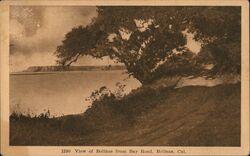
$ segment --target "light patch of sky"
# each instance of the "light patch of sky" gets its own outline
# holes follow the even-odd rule
[[[186,47],[189,48],[190,51],[196,54],[198,54],[200,51],[201,47],[201,43],[197,41],[194,40],[194,34],[190,33],[186,32],[188,31],[183,31],[183,34],[185,34],[187,38],[187,42]]]
[[[123,28],[122,27],[119,31],[120,35],[121,36],[123,40],[129,40],[130,37],[132,33],[130,31]]]
[[[110,41],[108,42],[113,42],[114,40],[117,35],[114,33],[113,33],[109,35],[107,39]]]
[[[147,30],[150,25],[152,25],[153,21],[153,19],[150,19],[146,21],[144,20],[135,19],[134,21],[140,32],[141,31],[142,32]]]

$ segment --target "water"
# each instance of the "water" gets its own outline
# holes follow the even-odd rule
[[[24,113],[34,114],[39,114],[44,112],[50,110],[51,115],[56,116],[71,114],[76,114],[84,112],[90,104],[90,102],[84,100],[92,93],[91,92],[103,86],[107,86],[111,90],[116,90],[116,83],[119,82],[126,85],[125,92],[127,93],[136,88],[140,86],[140,83],[136,80],[132,78],[128,78],[128,75],[122,71],[95,71],[73,72],[62,72],[43,74],[38,74],[10,75],[10,112],[17,111]]]
[[[126,85],[125,89],[125,93],[129,93],[131,90],[136,88],[140,86],[140,84],[137,80],[128,77],[128,76],[125,72],[120,70],[115,71],[96,71],[74,72],[41,73],[39,74],[25,74],[21,75],[17,74],[14,75],[10,74],[10,110],[11,112],[15,111],[37,115],[45,112],[49,109],[52,116],[58,116],[70,114],[76,114],[84,112],[90,104],[90,102],[84,100],[95,90],[103,86],[107,87],[113,91],[117,89],[116,84],[118,82]],[[214,79],[208,80],[202,77],[195,78],[183,77],[177,85],[177,88],[193,85],[209,86],[213,86],[224,83],[236,83],[240,81],[240,76],[234,76],[226,75]],[[158,83],[160,86],[169,85],[173,81],[177,81],[173,78],[166,79],[166,78]],[[157,82],[156,84],[153,86],[157,86]]]

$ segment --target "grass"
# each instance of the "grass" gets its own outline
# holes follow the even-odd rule
[[[55,118],[51,118],[45,115],[38,117],[33,117],[14,114],[10,118],[10,145],[41,145],[45,146],[62,145],[86,145],[108,145],[121,145],[125,146],[127,145],[162,146],[162,145],[173,146],[240,146],[240,84],[232,84],[230,85],[221,85],[213,87],[193,86],[185,87],[176,89],[170,88],[153,89],[149,87],[143,87],[133,91],[128,95],[120,99],[113,96],[105,96],[100,100],[96,100],[93,104],[84,114],[63,116]]]

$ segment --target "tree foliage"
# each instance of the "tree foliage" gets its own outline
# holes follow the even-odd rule
[[[166,74],[170,73],[177,74],[183,74],[182,71],[186,74],[193,74],[203,70],[202,65],[212,62],[215,66],[211,73],[215,74],[223,72],[240,72],[240,21],[240,7],[151,7],[147,6],[143,7],[133,6],[97,6],[98,15],[88,26],[84,27],[80,26],[67,33],[61,45],[57,47],[56,54],[59,59],[58,63],[62,65],[68,65],[77,60],[78,57],[84,55],[90,55],[96,58],[100,58],[107,56],[125,65],[129,74],[132,75],[142,83],[148,83],[160,76],[159,72]],[[194,34],[194,39],[202,43],[201,51],[197,56],[185,47],[187,40],[184,30]],[[186,70],[179,70],[182,68]]]
[[[203,43],[201,50],[197,58],[198,62],[209,63],[214,63],[214,68],[208,74],[213,75],[227,73],[236,74],[240,74],[241,68],[241,11],[240,7],[206,7],[203,11],[199,11],[196,16],[191,19],[192,24],[189,28],[190,31],[195,34],[195,39]]]

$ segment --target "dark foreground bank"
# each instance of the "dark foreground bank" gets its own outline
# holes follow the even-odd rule
[[[82,115],[72,115],[55,118],[49,118],[47,114],[36,117],[31,117],[14,114],[10,115],[10,145],[38,145],[42,146],[61,145],[89,145],[136,146],[205,146],[240,146],[240,84],[220,85],[214,87],[194,86],[190,86],[176,89],[172,88],[164,88],[155,90],[150,88],[141,88],[120,99],[109,97],[101,101],[97,102]]]

